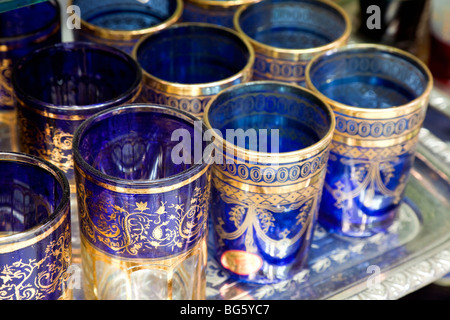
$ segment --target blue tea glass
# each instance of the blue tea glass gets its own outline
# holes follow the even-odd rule
[[[110,45],[118,48],[130,54],[136,43],[141,37],[152,33],[170,26],[177,22],[180,18],[183,10],[183,0],[152,0],[148,1],[128,0],[104,0],[100,1],[82,0],[69,0],[68,4],[74,14],[79,20],[79,28],[73,28],[74,36],[77,41],[90,41]]]
[[[38,156],[53,163],[65,172],[74,191],[72,143],[74,130],[87,118],[104,109],[134,101],[138,98],[140,93],[142,74],[141,69],[133,59],[121,50],[109,46],[93,43],[71,42],[54,45],[40,49],[20,59],[13,70],[12,82],[17,101],[17,107],[19,131],[20,151]]]
[[[312,60],[307,69],[307,82],[309,87],[332,106],[336,117],[336,129],[330,153],[327,174],[319,216],[319,222],[327,230],[344,236],[365,237],[385,231],[393,222],[402,199],[414,158],[419,131],[423,122],[433,81],[430,71],[417,57],[395,48],[381,45],[361,44],[344,47],[328,52]]]
[[[61,41],[61,33],[60,8],[57,1],[48,1],[36,4],[0,13],[0,129],[6,133],[0,136],[0,148],[3,150],[18,151],[17,134],[16,129],[17,125],[14,110],[15,101],[11,81],[11,76],[13,64],[21,57],[39,48],[47,46]]]
[[[69,269],[71,262],[71,244],[70,191],[67,179],[61,171],[53,165],[36,157],[20,153],[6,152],[0,152],[0,296],[0,300],[42,300],[71,299],[71,291],[68,287]]]
[[[147,102],[168,105],[191,113],[200,117],[203,113],[205,107],[209,100],[222,90],[232,85],[249,81],[251,78],[254,59],[254,52],[250,44],[236,32],[228,28],[206,23],[179,23],[179,24],[152,34],[142,39],[135,47],[132,54],[142,68],[144,76],[143,97]]]
[[[204,299],[206,284],[206,240],[210,184],[209,157],[202,157],[206,144],[202,139],[205,128],[192,115],[167,106],[134,104],[109,109],[95,115],[86,121],[77,129],[74,139],[74,155],[81,239],[82,264],[85,295],[88,299]],[[200,158],[193,158],[196,153],[200,154]],[[182,148],[182,157],[178,157]]]
[[[234,28],[233,21],[234,15],[237,9],[242,6],[261,1],[262,0],[190,0],[184,0],[184,7],[182,17],[182,21],[187,22],[199,22],[210,23],[230,28]]]
[[[270,81],[261,81],[237,85],[224,90],[211,100],[205,111],[205,124],[213,133],[215,148],[215,158],[212,167],[211,210],[211,228],[213,232],[213,250],[216,260],[238,280],[256,283],[272,283],[290,278],[302,269],[307,258],[318,210],[330,145],[336,121],[330,107],[310,91],[296,85]]]
[[[255,59],[253,80],[272,80],[298,84],[305,87],[305,67],[312,57],[326,51],[346,44],[351,33],[351,22],[347,13],[336,2],[325,0],[264,0],[259,2],[239,7],[234,17],[234,26],[239,33],[253,45],[255,52]]]

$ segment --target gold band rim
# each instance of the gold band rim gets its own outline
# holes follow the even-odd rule
[[[291,49],[276,47],[262,43],[253,39],[244,32],[240,26],[239,19],[244,10],[253,4],[244,5],[238,8],[233,18],[233,22],[234,28],[248,40],[254,47],[256,52],[260,52],[268,56],[286,60],[293,60],[295,61],[302,60],[301,57],[306,55],[307,56],[314,55],[341,46],[347,42],[350,37],[352,29],[352,24],[349,16],[343,8],[334,2],[327,0],[317,0],[317,1],[327,5],[337,11],[340,16],[344,19],[345,29],[341,36],[328,44],[312,48],[298,49]],[[309,56],[308,58],[305,60],[309,60]]]
[[[44,232],[33,238],[20,242],[19,238],[18,240],[14,239],[12,244],[2,244],[0,240],[0,253],[1,254],[10,253],[33,245],[48,237],[50,235],[62,225],[67,219],[69,212],[66,208],[65,212],[55,224]],[[23,233],[12,234],[11,236],[20,235],[26,237]],[[9,236],[0,238],[1,240],[10,238]],[[31,229],[27,231],[33,232]],[[43,228],[45,226],[40,226]]]
[[[209,23],[199,22],[181,22],[169,28],[196,27],[211,28],[227,32],[231,34],[241,41],[248,51],[249,55],[246,65],[237,73],[227,78],[212,82],[192,84],[186,84],[168,81],[157,77],[149,73],[143,68],[141,67],[143,75],[143,82],[151,87],[158,86],[158,90],[170,94],[196,96],[210,96],[213,94],[206,92],[218,87],[217,92],[228,86],[237,80],[242,78],[242,82],[246,82],[250,80],[253,72],[253,66],[255,58],[255,53],[253,48],[249,42],[233,29],[222,26]],[[150,34],[141,38],[136,44],[133,49],[131,55],[135,61],[138,61],[137,54],[139,47],[153,34]]]
[[[127,194],[138,194],[136,195],[151,194],[164,193],[176,190],[191,183],[195,181],[204,175],[209,169],[209,164],[199,172],[193,176],[188,179],[182,181],[178,183],[163,187],[143,188],[123,187],[115,186],[95,180],[92,176],[90,176],[83,171],[79,166],[76,161],[74,164],[74,169],[75,173],[81,175],[85,179],[98,186],[113,192]]]
[[[274,153],[260,152],[242,148],[231,143],[216,134],[215,130],[210,130],[215,138],[214,144],[226,151],[232,149],[237,157],[254,162],[271,163],[271,159],[281,160],[276,163],[286,164],[284,163],[291,163],[312,157],[322,152],[328,148],[332,140],[335,128],[336,122],[335,116],[333,111],[329,104],[319,98],[314,92],[309,89],[296,84],[269,80],[263,80],[261,81],[252,81],[235,85],[223,90],[209,101],[205,109],[203,118],[206,126],[209,129],[213,129],[209,119],[209,112],[212,105],[219,97],[220,95],[240,87],[264,84],[271,84],[281,86],[288,86],[303,91],[321,101],[330,118],[330,124],[327,133],[316,143],[306,148],[295,151],[280,153]]]
[[[144,103],[134,103],[115,107],[104,110],[91,117],[80,125],[75,132],[73,140],[74,171],[93,183],[101,187],[114,192],[130,194],[152,194],[173,191],[193,182],[209,171],[211,154],[206,159],[202,157],[202,163],[195,163],[189,168],[175,175],[160,179],[150,180],[130,180],[118,178],[103,173],[92,166],[84,160],[79,151],[79,143],[84,130],[98,119],[104,117],[113,117],[118,114],[134,109],[167,114],[175,115],[186,121],[191,121],[193,127],[198,118],[187,112],[170,106]],[[98,181],[87,173],[111,183],[109,184]],[[173,181],[187,176],[190,177],[174,184]],[[162,184],[171,184],[163,187],[156,186]],[[112,185],[117,184],[123,185],[121,187]],[[207,129],[203,124],[202,130]]]
[[[128,31],[126,30],[117,30],[109,29],[92,24],[77,16],[80,20],[81,24],[81,30],[88,30],[92,34],[96,36],[103,37],[111,39],[120,40],[133,40],[138,39],[144,35],[147,34],[156,32],[176,23],[180,18],[182,14],[183,10],[183,0],[176,0],[176,6],[175,10],[171,16],[162,22],[156,25],[147,28]],[[74,0],[68,0],[67,6],[69,7],[74,4]]]
[[[82,115],[78,115],[58,114],[50,112],[37,109],[30,106],[18,97],[16,97],[17,103],[18,108],[23,108],[35,113],[41,116],[52,119],[60,120],[79,121],[83,121],[87,119],[96,113],[102,110],[109,108],[109,103],[104,103],[97,105],[76,106],[69,106],[70,109],[64,109],[70,112],[75,112],[81,110],[86,111],[90,110],[93,111],[89,114]],[[123,103],[131,103],[135,101],[139,97],[141,93],[142,85],[140,84],[135,93],[130,99]],[[52,105],[52,108],[59,108],[56,106]],[[48,105],[45,106],[48,107]]]
[[[58,23],[57,23],[54,28],[51,32],[36,39],[30,42],[37,44],[35,43],[40,43],[44,41],[49,38],[55,34],[60,31],[61,27],[62,26]],[[23,47],[21,44],[12,45],[0,44],[0,52],[7,52],[12,50],[19,49]]]
[[[393,117],[398,117],[403,115],[412,113],[417,110],[422,108],[424,103],[426,106],[426,104],[433,87],[433,77],[429,69],[424,62],[412,54],[398,48],[382,44],[362,43],[355,43],[346,45],[321,54],[312,58],[305,69],[305,79],[307,87],[318,95],[323,100],[332,106],[333,110],[342,114],[363,119],[375,119],[380,120],[389,119]],[[418,65],[422,69],[429,80],[425,89],[421,95],[405,104],[388,108],[368,108],[351,106],[331,99],[317,89],[312,82],[311,77],[311,69],[315,62],[326,55],[356,49],[368,49],[379,50],[399,55],[401,57],[405,57]]]
[[[242,5],[250,4],[258,2],[263,0],[226,0],[222,1],[212,0],[185,0],[187,3],[194,4],[201,7],[210,8],[214,8],[227,9],[235,7],[238,7]]]
[[[50,46],[38,49],[31,54],[20,58],[14,66],[11,79],[12,86],[17,100],[24,102],[22,98],[33,104],[42,106],[46,109],[59,112],[65,112],[74,113],[78,111],[87,111],[92,110],[94,113],[118,103],[126,97],[130,96],[131,99],[139,96],[142,89],[142,71],[138,63],[130,56],[120,49],[99,43],[87,42],[75,42],[60,43]],[[17,71],[22,65],[33,62],[37,55],[41,55],[55,49],[59,53],[65,54],[69,50],[75,50],[91,50],[101,54],[112,54],[114,58],[130,67],[131,72],[135,72],[134,79],[128,88],[116,96],[106,101],[97,104],[77,105],[59,105],[41,100],[34,95],[29,94],[18,84]],[[80,115],[64,115],[48,111],[43,111],[31,109],[37,113],[54,119],[75,120],[83,120],[90,116]],[[61,106],[67,106],[70,108],[61,108]]]
[[[419,133],[421,129],[419,127],[403,135],[394,138],[386,139],[375,139],[353,138],[336,134],[333,137],[333,141],[349,146],[354,147],[379,148],[383,148],[395,146],[411,140],[415,138]],[[331,147],[330,151],[334,150]]]
[[[49,216],[40,223],[22,232],[14,233],[4,237],[0,237],[0,254],[16,251],[32,245],[46,238],[62,224],[70,213],[70,189],[68,181],[63,172],[57,167],[46,160],[28,154],[17,152],[0,152],[0,161],[11,161],[23,163],[28,165],[33,164],[45,170],[54,177],[57,182],[61,184],[62,193],[60,202]],[[36,236],[31,238],[29,237],[36,233],[40,233]],[[44,230],[44,232],[40,232],[40,230]]]
[[[56,11],[56,15],[55,20],[51,21],[46,25],[40,28],[29,33],[13,37],[0,38],[0,52],[4,52],[22,47],[21,45],[12,45],[4,44],[8,42],[21,41],[27,38],[31,37],[47,29],[50,29],[54,24],[54,29],[48,34],[40,37],[32,41],[33,43],[37,43],[41,42],[47,38],[51,36],[61,29],[61,19],[60,6],[58,1],[54,1],[46,0],[55,6]]]

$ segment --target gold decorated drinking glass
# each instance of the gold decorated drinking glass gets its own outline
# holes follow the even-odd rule
[[[70,269],[72,261],[71,240],[71,232],[70,191],[67,179],[59,168],[46,161],[30,155],[12,152],[0,152],[0,215],[1,219],[0,228],[0,300],[48,300],[71,299],[72,293],[70,286]]]
[[[433,85],[432,75],[423,62],[413,55],[393,47],[371,44],[351,45],[330,51],[313,59],[307,68],[307,85],[320,97],[331,105],[336,117],[336,128],[332,144],[318,222],[327,230],[346,236],[365,237],[386,231],[396,218],[403,196],[413,162],[419,133],[426,113],[429,95]]]
[[[305,87],[305,68],[310,59],[316,55],[326,51],[346,44],[351,32],[351,22],[346,12],[335,2],[326,0],[302,0],[298,1],[282,0],[263,0],[263,1],[242,6],[237,10],[234,19],[234,27],[241,35],[251,43],[255,51],[255,58],[253,80],[272,80],[298,84]]]
[[[15,109],[15,99],[11,79],[13,65],[23,56],[37,49],[57,43],[61,41],[61,24],[60,7],[57,1],[51,0],[22,7],[13,10],[0,13],[0,19],[1,23],[0,28],[0,150],[18,151],[17,130],[17,125]]]
[[[84,293],[87,299],[204,299],[206,292],[206,272],[207,250],[206,243],[210,190],[210,173],[208,161],[194,159],[194,149],[203,153],[204,143],[195,138],[203,136],[204,126],[197,126],[195,117],[187,113],[167,106],[140,104],[134,104],[104,110],[85,121],[76,131],[74,139],[74,155],[80,227]],[[174,151],[186,145],[184,157],[179,159]],[[181,136],[186,138],[179,142]]]
[[[251,79],[254,59],[254,51],[250,44],[236,32],[228,28],[206,23],[181,23],[143,38],[136,46],[133,51],[133,56],[143,69],[143,90],[142,99],[147,102],[168,105],[188,112],[201,118],[208,101],[222,90],[232,85],[246,82]]]
[[[82,122],[94,114],[104,109],[134,101],[140,96],[142,73],[136,62],[124,52],[111,46],[93,43],[81,42],[68,42],[58,44],[40,49],[20,59],[15,66],[12,78],[13,87],[17,102],[17,106],[19,141],[19,150],[40,157],[53,163],[63,170],[69,180],[73,191],[75,187],[74,183],[72,143],[75,130]]]
[[[73,14],[72,19],[78,19],[77,24],[73,30],[75,41],[86,41],[104,44],[119,48],[129,54],[138,40],[142,37],[170,26],[177,22],[180,18],[183,10],[183,0],[154,0],[148,1],[126,0],[103,0],[99,1],[83,0],[68,0],[68,8]]]
[[[245,282],[272,283],[289,279],[303,268],[308,254],[316,221],[330,145],[335,125],[335,119],[330,107],[309,90],[296,85],[270,81],[259,81],[236,85],[224,90],[211,100],[206,109],[204,117],[206,125],[214,138],[215,156],[212,168],[211,207],[212,250],[214,257],[232,277]]]

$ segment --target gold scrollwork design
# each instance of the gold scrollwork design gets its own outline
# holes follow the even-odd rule
[[[205,188],[196,187],[187,212],[183,204],[161,202],[157,210],[151,213],[147,202],[136,202],[131,210],[117,205],[111,200],[104,200],[92,201],[92,192],[86,189],[83,184],[78,184],[79,209],[81,230],[92,243],[100,242],[109,249],[116,253],[134,256],[162,247],[168,247],[173,251],[175,247],[182,248],[189,244],[198,240],[198,236],[205,227],[208,214],[208,202],[210,194],[209,182]],[[93,221],[91,215],[95,213],[98,217]]]
[[[339,209],[343,208],[346,201],[349,201],[364,193],[364,203],[368,206],[373,200],[376,191],[386,196],[394,198],[394,205],[401,201],[402,194],[407,182],[407,173],[402,174],[399,178],[395,189],[389,189],[387,186],[395,174],[394,164],[402,161],[399,156],[408,157],[413,157],[418,139],[418,135],[416,137],[405,142],[394,146],[383,148],[373,148],[353,147],[333,141],[330,156],[330,161],[338,161],[345,166],[351,167],[349,179],[357,186],[353,190],[349,190],[340,180],[333,185],[325,182],[324,188],[332,195],[335,200],[334,206]]]
[[[219,192],[221,198],[225,203],[233,205],[230,210],[228,222],[224,222],[222,218],[218,218],[218,222],[215,226],[215,229],[220,238],[219,243],[223,246],[223,240],[233,240],[245,235],[245,246],[247,252],[257,252],[254,236],[254,232],[258,238],[270,247],[278,249],[277,257],[282,258],[284,257],[286,249],[296,243],[305,233],[311,227],[313,219],[317,211],[318,197],[320,191],[316,185],[312,185],[305,189],[295,192],[273,195],[265,195],[242,191],[224,183],[221,179],[214,178],[213,183],[215,187]],[[294,210],[298,210],[294,222],[295,226],[301,226],[297,233],[290,237],[291,231],[286,229],[279,234],[280,239],[274,239],[269,236],[269,228],[274,227],[276,220],[273,213],[281,214]],[[235,230],[231,232],[225,232],[224,225],[230,223],[234,225]]]
[[[11,83],[11,71],[12,61],[9,59],[5,59],[0,62],[0,106],[13,106],[14,104],[13,89]]]
[[[73,134],[65,132],[60,128],[56,128],[46,123],[44,130],[42,131],[25,118],[19,114],[20,133],[20,142],[24,152],[35,155],[51,162],[57,166],[66,173],[73,169],[73,159],[72,148]]]
[[[399,181],[394,190],[389,189],[387,186],[390,180],[394,175],[395,170],[392,163],[398,161],[398,158],[393,158],[380,161],[358,160],[341,159],[341,163],[344,165],[357,166],[353,171],[351,169],[350,180],[358,185],[352,190],[347,190],[341,181],[336,182],[334,188],[325,182],[325,187],[335,200],[334,206],[339,209],[343,208],[346,201],[354,199],[364,192],[364,205],[369,206],[373,203],[376,190],[385,196],[392,197],[394,198],[393,204],[398,204],[401,200],[402,193],[406,184],[407,176],[406,174],[401,175]]]
[[[68,278],[67,269],[71,262],[71,235],[69,225],[67,225],[64,231],[57,240],[54,240],[45,247],[45,256],[38,261],[30,258],[28,262],[21,259],[3,266],[0,272],[0,300],[39,300],[43,299],[59,290],[61,291],[61,297],[64,297],[67,289],[65,284]]]

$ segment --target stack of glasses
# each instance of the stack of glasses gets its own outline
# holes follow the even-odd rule
[[[408,178],[433,81],[427,66],[412,54],[390,46],[370,44],[348,44],[352,26],[348,15],[336,2],[317,0],[216,1],[212,0],[98,1],[72,0],[68,4],[81,24],[74,31],[75,42],[61,42],[60,8],[57,2],[47,1],[0,14],[0,81],[1,121],[12,140],[3,141],[0,156],[0,198],[4,205],[0,214],[0,271],[10,277],[0,277],[0,299],[70,299],[71,232],[79,228],[85,299],[205,299],[207,252],[233,277],[242,282],[266,284],[289,279],[305,268],[313,233],[318,223],[329,232],[344,237],[362,238],[385,232],[396,218]],[[70,212],[70,195],[76,197],[78,212]]]

